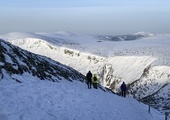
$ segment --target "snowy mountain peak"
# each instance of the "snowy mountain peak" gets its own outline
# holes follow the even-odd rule
[[[149,36],[153,36],[155,34],[144,32],[139,32],[132,34],[135,35],[146,36],[146,37]]]
[[[57,31],[56,33],[55,31],[55,35],[64,36],[77,36],[77,33],[66,31]]]
[[[7,34],[1,35],[2,40],[4,38],[18,39],[25,38],[36,38],[39,36],[35,34],[37,33],[25,32],[20,33],[22,32],[12,32]]]

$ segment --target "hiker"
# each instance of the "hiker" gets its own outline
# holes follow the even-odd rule
[[[89,89],[91,89],[92,79],[92,74],[90,70],[86,75],[87,82],[88,88]]]
[[[126,97],[126,85],[124,81],[121,86],[122,96],[125,97]]]
[[[93,87],[96,89],[98,89],[98,79],[95,73],[92,80],[93,84]]]

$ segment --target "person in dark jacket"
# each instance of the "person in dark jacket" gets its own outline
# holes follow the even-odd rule
[[[92,74],[90,70],[86,75],[87,85],[88,85],[88,89],[91,89],[92,81]]]
[[[125,82],[123,82],[121,86],[122,96],[125,97],[126,97],[126,90],[127,88]]]

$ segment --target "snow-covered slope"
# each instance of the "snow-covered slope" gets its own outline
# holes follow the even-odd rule
[[[79,73],[73,69],[52,60],[46,57],[34,54],[27,51],[23,50],[4,41],[0,39],[0,99],[0,120],[88,120],[101,120],[105,119],[110,120],[114,119],[119,120],[163,120],[163,115],[154,114],[152,110],[150,115],[147,110],[147,106],[139,102],[132,98],[124,98],[114,94],[111,92],[104,91],[104,89],[88,89],[84,81],[84,76]]]
[[[22,82],[23,78],[21,80],[16,76],[21,75],[27,79],[27,75],[29,74],[36,77],[40,78],[42,80],[49,80],[55,82],[60,81],[58,80],[66,79],[71,81],[73,80],[77,80],[84,81],[84,76],[75,70],[58,62],[46,57],[34,54],[27,51],[19,48],[4,41],[5,40],[0,39],[0,78],[4,79],[9,78],[10,78],[18,82]]]
[[[53,34],[43,33],[37,33],[36,36],[32,35],[26,36],[19,35],[22,33],[14,33],[14,38],[10,34],[2,35],[0,37],[22,48],[35,53],[49,57],[64,64],[72,67],[80,72],[85,75],[89,69],[94,73],[97,74],[100,79],[100,83],[104,86],[109,88],[118,93],[120,84],[124,81],[129,85],[129,95],[131,92],[136,99],[136,96],[141,96],[140,99],[148,97],[158,93],[158,91],[162,85],[162,89],[167,86],[170,81],[169,71],[170,67],[170,34],[159,35],[147,34],[143,33],[139,33],[133,34],[139,36],[141,35],[140,39],[135,40],[131,41],[118,41],[120,42],[110,41],[99,38],[95,36],[81,34],[68,32],[58,32]],[[168,91],[164,91],[162,95],[160,92],[160,96],[158,96],[159,101],[155,101],[156,104],[153,106],[159,106],[163,104],[169,105],[168,104],[169,95],[167,97]],[[140,85],[143,92],[142,96],[138,88]],[[167,74],[164,76],[157,75],[157,68],[160,74]],[[163,102],[159,98],[164,97],[167,100]],[[44,36],[51,39],[44,39],[38,36]],[[151,81],[154,81],[154,89],[152,88],[153,84],[150,84]],[[157,81],[162,81],[161,83]],[[149,78],[152,77],[152,80]]]
[[[34,83],[32,80],[26,83],[18,83],[12,82],[8,80],[0,80],[0,119],[3,120],[88,120],[119,120],[164,120],[164,116],[160,116],[159,114],[155,114],[152,109],[151,114],[148,113],[148,107],[131,98],[123,98],[108,92],[104,92],[98,88],[98,90],[94,89],[87,89],[86,85],[78,81],[71,82],[62,80],[62,81],[56,83],[47,81],[41,81],[35,78],[34,79]]]

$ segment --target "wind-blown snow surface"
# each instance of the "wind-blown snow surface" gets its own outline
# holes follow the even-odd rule
[[[27,80],[22,80],[22,83],[18,83],[10,79],[6,79],[0,80],[0,120],[114,120],[163,120],[163,116],[153,113],[149,114],[147,110],[148,108],[144,105],[131,98],[123,98],[108,92],[105,92],[100,89],[87,89],[87,86],[83,83],[78,81],[70,82],[66,80],[62,80],[59,82],[41,81],[38,79],[30,76],[29,78],[27,75]]]

